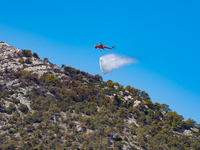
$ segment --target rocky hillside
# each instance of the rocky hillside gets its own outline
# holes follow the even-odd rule
[[[145,150],[163,150],[167,149],[182,150],[200,150],[200,127],[194,120],[190,119],[184,121],[183,117],[170,109],[167,104],[152,103],[149,95],[145,92],[130,86],[124,87],[118,83],[110,80],[105,82],[99,74],[94,76],[63,64],[60,68],[50,62],[48,58],[40,59],[37,53],[33,53],[29,50],[21,50],[10,46],[3,42],[0,42],[0,149],[4,150],[11,149],[35,149],[53,149],[70,150],[74,149],[83,150],[122,150],[134,150],[138,149]]]

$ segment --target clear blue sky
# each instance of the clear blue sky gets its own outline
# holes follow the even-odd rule
[[[0,16],[0,40],[21,49],[28,49],[38,53],[41,58],[48,57],[50,61],[60,67],[63,64],[82,70],[94,75],[99,74],[103,76],[104,81],[110,79],[125,86],[128,85],[146,91],[150,96],[152,101],[162,103],[168,104],[171,109],[181,115],[186,119],[191,118],[200,123],[200,58],[199,60],[200,52],[200,0],[186,0],[166,1],[156,0],[146,1],[121,0],[110,1],[103,0],[99,1],[89,0],[76,0],[72,1],[66,0],[59,0],[55,1],[51,0],[35,0],[31,1],[21,0],[10,0],[1,2]],[[140,63],[128,65],[104,75],[100,70],[99,63],[99,59],[102,55],[111,53],[111,52],[139,58]],[[95,49],[93,43],[110,43],[116,46],[116,49],[112,51],[109,50],[101,52]]]

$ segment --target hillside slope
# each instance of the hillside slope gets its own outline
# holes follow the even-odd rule
[[[118,83],[110,80],[104,82],[100,75],[91,75],[83,71],[77,70],[71,67],[63,65],[60,68],[50,62],[47,57],[41,61],[37,53],[33,53],[29,50],[21,50],[10,46],[3,42],[0,42],[0,149],[35,149],[62,149],[101,150],[111,149],[116,150],[121,149],[126,150],[147,149],[154,150],[177,149],[200,150],[200,127],[194,120],[190,119],[184,121],[182,116],[170,110],[167,104],[153,103],[146,92],[129,86],[124,87]]]

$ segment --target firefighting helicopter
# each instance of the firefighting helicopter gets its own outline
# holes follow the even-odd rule
[[[116,47],[114,46],[110,47],[112,48],[105,46],[100,42],[101,43],[96,45],[93,47],[97,49],[98,47],[101,51],[105,49],[112,49]]]

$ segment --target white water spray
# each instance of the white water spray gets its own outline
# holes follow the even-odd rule
[[[114,54],[109,54],[105,55],[101,57],[100,56],[99,62],[100,60],[100,65],[101,71],[104,73],[102,74],[106,74],[115,69],[119,69],[118,68],[131,63],[137,63],[138,61],[138,59],[125,56]]]

